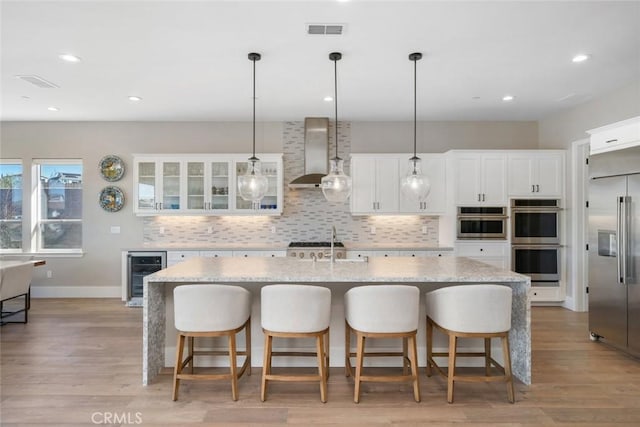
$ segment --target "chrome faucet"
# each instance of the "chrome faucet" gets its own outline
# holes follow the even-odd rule
[[[337,236],[336,228],[332,225],[331,229],[330,250],[330,255],[332,264],[335,260],[334,255],[334,249],[335,243]]]

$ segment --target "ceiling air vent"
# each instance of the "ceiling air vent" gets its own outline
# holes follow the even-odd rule
[[[346,26],[345,24],[306,24],[307,34],[312,35],[341,35],[344,33]]]
[[[59,88],[59,86],[53,83],[48,81],[43,78],[36,75],[17,75],[16,77],[19,79],[34,85],[41,88]]]

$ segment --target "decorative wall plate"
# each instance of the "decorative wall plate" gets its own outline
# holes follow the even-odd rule
[[[106,181],[112,182],[120,180],[124,174],[125,170],[124,162],[118,156],[112,155],[107,155],[100,160],[99,165],[99,169],[102,176]]]
[[[121,210],[124,205],[125,201],[124,193],[120,188],[113,186],[107,186],[100,192],[99,199],[99,203],[102,209],[109,212],[116,212]]]

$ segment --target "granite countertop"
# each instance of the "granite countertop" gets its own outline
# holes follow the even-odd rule
[[[306,261],[282,257],[270,258],[214,258],[196,257],[145,277],[145,282],[187,282],[258,283],[296,282],[305,283],[322,282],[326,283],[389,282],[419,283],[432,282],[526,283],[530,285],[530,277],[463,257],[430,257],[424,258],[402,257],[379,257],[369,258],[368,262],[353,260],[331,262],[325,261]]]
[[[285,251],[289,243],[284,243],[280,242],[268,244],[267,243],[253,244],[223,243],[212,243],[208,245],[198,244],[187,245],[183,244],[147,244],[140,247],[130,248],[125,248],[125,250],[132,251],[149,251],[153,250],[182,251],[187,251],[191,250],[196,251],[249,251],[253,250],[258,251]],[[361,250],[380,251],[384,250],[405,251],[453,251],[454,247],[442,247],[422,244],[420,243],[370,243],[348,242],[342,242],[347,250]]]

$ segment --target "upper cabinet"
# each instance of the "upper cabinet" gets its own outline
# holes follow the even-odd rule
[[[422,161],[422,172],[429,178],[431,185],[431,191],[425,202],[414,202],[404,197],[400,191],[400,180],[407,172],[411,153],[393,154],[386,154],[352,154],[351,159],[351,174],[353,182],[353,191],[351,197],[351,214],[356,215],[389,214],[422,214],[426,215],[443,213],[446,209],[445,166],[445,159],[443,154],[418,154]]]
[[[400,212],[405,213],[440,214],[446,212],[446,163],[444,155],[440,154],[423,154],[419,153],[418,155],[422,160],[422,173],[428,177],[431,185],[430,191],[425,202],[418,202],[408,199],[400,192]],[[410,165],[409,160],[410,154],[400,159],[400,177],[404,176],[408,173]]]
[[[173,214],[226,215],[248,214],[255,215],[281,215],[283,198],[282,187],[282,156],[277,154],[261,154],[262,170],[269,180],[268,194],[258,203],[246,202],[236,194],[237,177],[247,169],[246,154],[235,154],[213,155],[209,154],[189,155],[171,155],[134,155],[134,212],[138,215],[169,215]]]
[[[351,204],[351,210],[352,214],[398,213],[399,203],[399,185],[398,160],[395,156],[381,155],[377,156],[367,155],[363,156],[357,155],[352,155],[351,160],[352,187]]]
[[[622,149],[638,145],[640,145],[640,116],[608,125],[587,131],[590,135],[590,153],[594,154]]]
[[[507,157],[505,152],[480,151],[476,152],[457,152],[454,157],[455,173],[457,178],[456,187],[456,205],[472,206],[485,205],[503,206],[507,204],[507,187],[506,183]]]
[[[546,196],[562,197],[563,193],[564,171],[565,155],[563,150],[529,150],[525,151],[510,152],[508,155],[508,192],[509,196]]]

